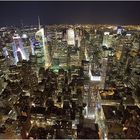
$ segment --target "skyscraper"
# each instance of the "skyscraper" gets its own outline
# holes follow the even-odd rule
[[[44,58],[43,58],[43,55],[42,56],[42,61],[43,63],[43,59],[46,61],[45,62],[45,68],[48,67],[49,63],[49,54],[47,50],[47,47],[45,41],[44,29],[42,28],[36,32],[35,36],[36,40],[40,43],[40,51],[43,52],[44,52]]]

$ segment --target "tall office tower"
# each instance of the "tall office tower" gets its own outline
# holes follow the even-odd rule
[[[71,28],[67,30],[67,44],[71,46],[71,45],[74,46],[75,46],[75,34],[73,29]]]
[[[27,59],[25,53],[23,43],[19,35],[17,34],[16,33],[13,37],[14,42],[12,44],[13,52],[16,63],[20,60],[18,60],[17,52],[19,51],[21,54],[22,59],[25,60]]]
[[[0,95],[1,93],[2,92],[4,88],[6,83],[4,82],[4,78],[7,78],[8,68],[7,66],[5,57],[3,56],[1,52],[0,53]]]
[[[21,39],[17,41],[20,41],[18,42],[19,44],[18,49],[17,47],[18,52],[19,50],[21,54],[23,60],[27,60],[27,57],[25,52],[23,43]]]
[[[111,47],[112,39],[113,36],[109,34],[111,33],[108,32],[104,32],[103,40],[103,44],[102,42],[103,46],[106,46],[107,48]]]
[[[16,44],[13,42],[12,44],[13,54],[15,61],[15,65],[18,61],[17,52],[16,48]]]
[[[80,58],[80,54],[77,48],[75,47],[74,47],[70,49],[70,66],[76,65],[74,66],[80,66],[81,63]]]
[[[78,35],[76,35],[75,40],[76,47],[80,48],[78,47],[80,47],[81,37]]]
[[[38,42],[34,43],[35,48],[34,49],[37,60],[37,65],[41,67],[44,67],[45,65],[44,52],[42,45]]]
[[[54,45],[55,49],[53,50],[55,50],[52,56],[52,69],[53,69],[57,71],[58,71],[59,67],[61,67],[65,69],[66,67],[67,69],[67,43],[65,42],[56,42]]]
[[[38,43],[39,41],[40,45],[35,47],[36,51],[38,51],[38,52],[40,56],[40,60],[38,59],[36,60],[39,61],[41,61],[39,62],[44,63],[45,60],[45,65],[44,65],[46,69],[50,64],[50,61],[49,54],[45,40],[44,30],[42,27],[40,30],[36,32],[35,37]],[[43,56],[43,52],[44,54],[44,59]],[[40,54],[39,52],[40,50]],[[39,56],[37,57],[39,58]]]
[[[21,38],[22,38],[23,45],[23,49],[26,57],[26,60],[29,60],[30,50],[30,41],[27,35],[28,34],[23,34]]]
[[[8,69],[6,59],[2,54],[0,51],[0,69],[3,73],[7,74]]]
[[[4,88],[4,83],[3,85],[4,81],[4,77],[3,79],[4,76],[1,70],[0,71],[0,94],[1,94]]]
[[[34,48],[35,48],[34,44],[35,40],[30,39],[30,47],[29,52],[30,54],[35,55],[35,53]]]
[[[118,26],[117,29],[117,34],[120,34],[121,36],[123,29],[121,26]]]
[[[34,72],[38,73],[37,60],[37,56],[35,55],[31,55],[29,56],[29,60],[30,62],[31,68]]]

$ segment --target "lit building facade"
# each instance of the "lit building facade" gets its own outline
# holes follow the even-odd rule
[[[70,28],[70,29],[67,30],[67,44],[70,45],[74,45],[75,47],[75,35],[74,30]]]

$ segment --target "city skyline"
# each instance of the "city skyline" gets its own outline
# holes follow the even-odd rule
[[[11,2],[0,2],[0,17],[1,19],[0,24],[1,26],[16,25],[21,25],[21,21],[24,25],[36,25],[38,21],[37,20],[38,16],[40,16],[41,22],[41,24],[45,25],[46,24],[116,24],[125,25],[130,24],[137,25],[140,23],[139,12],[140,2],[136,1],[135,2],[123,1],[124,2],[118,1],[115,2],[111,1],[106,2],[104,1],[91,1],[87,2],[81,1],[83,2],[76,1],[78,2],[70,1],[72,2],[57,1],[53,2],[45,1],[40,2],[34,1],[26,2],[28,1],[17,2],[19,1],[15,2],[9,1]]]
[[[140,139],[140,64],[140,26],[131,26],[95,25],[78,25],[68,25],[64,24],[56,25],[46,25],[38,28],[34,25],[30,26],[4,27],[0,28],[0,139],[102,139],[106,140],[113,139]]]

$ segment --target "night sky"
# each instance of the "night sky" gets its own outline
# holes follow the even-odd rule
[[[125,2],[118,1],[114,2],[108,1],[109,2],[102,1],[94,2],[96,1],[82,2],[83,1],[75,2],[74,1],[68,2],[65,1],[61,2],[52,2],[45,1],[39,2],[32,2],[34,1],[29,2],[25,1],[26,2],[22,2],[16,1],[18,2],[0,2],[0,26],[11,25],[20,25],[22,20],[24,25],[29,25],[33,24],[33,25],[37,24],[37,16],[39,15],[41,20],[41,24],[98,24],[96,23],[105,24],[121,24],[119,25],[126,24],[140,24],[140,1],[134,2],[129,2],[123,1]]]

